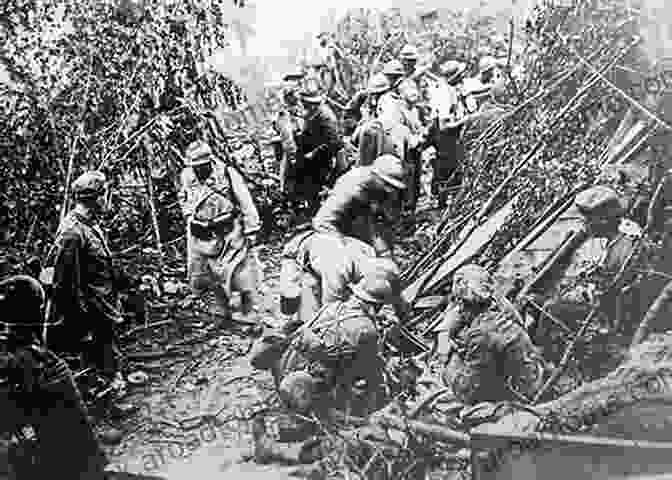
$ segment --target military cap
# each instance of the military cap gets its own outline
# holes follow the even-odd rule
[[[103,194],[107,185],[107,180],[104,174],[99,171],[87,171],[81,175],[73,182],[72,187],[73,194],[77,197],[81,198],[86,197],[95,197]]]
[[[313,104],[317,104],[321,103],[324,99],[323,95],[320,93],[319,89],[314,86],[308,85],[299,92],[299,97],[302,102]]]
[[[206,164],[212,161],[212,157],[213,153],[209,145],[205,142],[200,140],[191,143],[186,150],[186,155],[187,161],[189,166],[193,166]]]
[[[389,89],[391,85],[385,74],[379,73],[372,76],[369,81],[367,88],[367,93],[372,94],[376,94],[383,93]]]
[[[395,296],[400,295],[399,270],[397,266],[392,260],[385,258],[373,258],[364,262],[363,269],[363,277],[358,283],[350,286],[354,296],[371,303],[382,304],[389,304],[394,300]]]
[[[402,64],[397,60],[391,60],[385,64],[383,68],[382,73],[386,75],[395,75],[402,76],[406,73],[404,68]]]
[[[459,268],[454,274],[453,279],[452,292],[457,297],[469,301],[484,301],[492,298],[494,286],[493,280],[488,271],[484,268],[474,264],[468,264]]]
[[[37,280],[27,275],[14,275],[0,282],[0,306],[5,314],[3,320],[6,324],[37,325],[42,325],[41,308],[45,301],[45,291]]]
[[[440,65],[439,70],[442,76],[446,77],[448,81],[452,80],[452,79],[466,71],[466,63],[454,60],[450,60]]]
[[[418,51],[416,47],[410,44],[406,44],[402,49],[399,56],[403,60],[418,60]]]
[[[289,408],[302,413],[308,413],[313,405],[313,397],[316,391],[318,381],[308,373],[303,371],[298,371],[289,374],[283,378],[279,385],[278,391],[280,397]]]
[[[576,196],[575,203],[580,212],[587,216],[608,218],[621,217],[624,213],[624,209],[620,195],[612,188],[605,186],[595,186],[581,192]]]
[[[284,75],[282,79],[286,82],[293,81],[297,81],[302,79],[306,76],[302,69],[298,68],[295,68],[297,69],[288,72]]]

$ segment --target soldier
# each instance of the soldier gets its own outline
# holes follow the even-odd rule
[[[461,135],[467,112],[467,108],[462,93],[459,88],[459,82],[466,69],[466,64],[455,61],[449,61],[440,66],[440,71],[446,83],[438,83],[431,91],[432,104],[434,105],[434,117],[430,131],[430,137],[436,150],[436,154],[433,159],[433,166],[432,193],[438,197],[440,207],[445,208],[450,190],[460,184],[459,169],[464,159],[464,147],[461,141]]]
[[[298,135],[302,128],[302,111],[298,96],[300,82],[304,77],[303,71],[289,72],[284,78],[283,95],[284,108],[277,113],[273,121],[273,128],[277,134],[275,139],[276,155],[280,168],[281,190],[291,199],[294,195],[294,189],[296,177],[295,172],[298,147],[296,141]]]
[[[416,47],[410,44],[406,44],[400,52],[399,57],[400,60],[405,72],[405,77],[410,77],[416,73],[416,68],[419,56],[418,52]]]
[[[55,242],[46,259],[43,281],[52,287],[52,300],[49,321],[61,324],[54,329],[50,339],[52,347],[58,352],[80,352],[82,343],[91,335],[92,339],[90,351],[85,352],[107,377],[114,377],[119,367],[116,340],[115,325],[121,321],[119,293],[131,287],[131,281],[115,268],[106,237],[99,222],[106,208],[108,184],[105,175],[97,171],[90,171],[83,174],[73,182],[72,188],[76,205],[65,217],[59,226]]]
[[[361,280],[361,265],[366,259],[375,257],[376,253],[372,246],[354,238],[308,231],[300,233],[287,243],[283,251],[281,265],[281,312],[286,315],[292,315],[298,312],[297,318],[293,325],[300,325],[311,319],[322,305],[339,300],[346,300],[350,293],[348,286]]]
[[[40,340],[44,323],[45,294],[39,282],[28,276],[19,275],[8,278],[0,282],[0,307],[3,313],[2,324],[4,328],[0,335],[0,402],[3,411],[2,432],[17,432],[27,425],[33,428],[37,440],[37,464],[32,466],[36,471],[25,472],[25,478],[104,479],[107,460],[94,433],[81,397],[67,364],[46,347]]]
[[[383,365],[379,357],[380,325],[377,315],[383,305],[396,303],[400,293],[397,266],[388,259],[374,259],[366,264],[363,277],[358,283],[350,286],[352,293],[348,300],[326,304],[313,320],[298,330],[273,372],[281,398],[290,409],[306,414],[310,411],[324,412],[329,407],[344,408],[349,402],[354,414],[365,414],[379,408],[383,399]]]
[[[437,348],[439,359],[443,366],[442,378],[460,401],[468,405],[484,402],[527,399],[537,392],[543,378],[543,362],[514,309],[494,299],[492,278],[486,270],[476,265],[465,265],[454,274],[452,292],[456,303],[447,310],[441,323],[436,329],[438,333]]]
[[[380,215],[387,226],[398,218],[398,211],[394,208],[398,200],[398,193],[405,188],[405,173],[400,158],[387,154],[381,156],[369,167],[356,167],[340,177],[330,194],[312,221],[315,232],[327,233],[356,238],[373,246],[379,256],[392,256],[392,246],[387,229],[382,229],[377,225],[376,217]]]
[[[187,223],[188,277],[194,294],[200,294],[209,288],[214,291],[217,307],[215,313],[225,321],[232,319],[229,304],[230,293],[235,290],[241,292],[241,310],[244,315],[249,315],[256,304],[258,294],[256,257],[251,250],[256,246],[260,223],[258,212],[244,179],[237,170],[216,159],[208,144],[197,140],[187,148],[186,155],[189,163],[181,175],[180,204]]]
[[[300,148],[296,173],[297,183],[297,194],[308,203],[308,211],[311,216],[316,212],[319,207],[320,194],[323,188],[329,186],[333,180],[333,165],[335,156],[343,146],[339,131],[337,117],[331,108],[324,102],[324,98],[316,88],[306,88],[300,92],[300,98],[305,112],[303,129],[299,136],[298,144]]]
[[[353,134],[353,140],[358,147],[359,156],[357,161],[356,166],[367,166],[372,164],[376,158],[386,153],[394,153],[394,145],[390,140],[390,136],[385,134],[382,123],[378,118],[378,106],[381,96],[387,92],[390,88],[390,83],[386,76],[381,73],[373,76],[369,83],[366,102],[362,107],[362,120]]]

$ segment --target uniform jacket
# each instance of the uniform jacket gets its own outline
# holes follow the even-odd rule
[[[115,320],[119,318],[118,303],[118,292],[128,286],[128,281],[114,268],[106,237],[98,223],[90,217],[75,209],[67,214],[59,228],[54,246],[47,259],[46,266],[54,268],[53,289],[53,314],[55,319],[72,316],[76,318],[82,314],[88,314],[95,318],[101,316],[109,320]]]
[[[260,228],[260,220],[255,204],[242,176],[234,168],[228,167],[223,162],[215,162],[212,173],[203,183],[199,181],[191,167],[186,168],[181,175],[181,188],[179,194],[179,200],[184,215],[187,219],[204,222],[222,219],[230,215],[241,222],[243,235],[257,232]],[[221,232],[223,235],[232,231],[227,232]]]
[[[383,237],[383,233],[376,221],[377,214],[382,214],[384,223],[389,225],[398,216],[393,208],[387,205],[383,206],[380,202],[382,194],[375,187],[375,179],[371,167],[356,167],[339,178],[329,196],[324,202],[314,218],[312,224],[315,231],[353,237],[374,246],[378,253],[391,247]]]
[[[298,292],[303,284],[302,277],[306,275],[317,279],[321,298],[321,304],[347,299],[350,295],[349,285],[356,283],[363,277],[361,266],[363,259],[375,257],[375,250],[370,246],[358,240],[327,234],[309,232],[298,235],[288,242],[283,251],[281,270],[281,285],[286,286],[284,290]]]
[[[303,153],[311,152],[319,147],[320,149],[311,162],[318,164],[325,162],[329,162],[343,146],[339,133],[338,120],[332,109],[323,102],[315,112],[304,117],[304,123],[302,132],[300,138],[301,149]]]
[[[494,310],[490,310],[477,317],[457,334],[456,341],[459,346],[457,353],[453,355],[445,373],[454,392],[460,401],[469,404],[517,399],[511,387],[524,396],[529,397],[536,393],[542,378],[543,369],[538,352],[523,327],[517,323],[513,316]]]

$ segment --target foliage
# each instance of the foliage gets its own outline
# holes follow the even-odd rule
[[[204,69],[204,62],[216,49],[227,45],[228,23],[236,7],[230,0],[167,2],[155,0],[74,1],[10,0],[0,7],[2,49],[0,59],[11,79],[2,86],[2,110],[0,130],[0,153],[2,173],[2,203],[10,207],[14,242],[25,241],[30,223],[39,218],[34,247],[38,253],[55,230],[64,196],[69,166],[72,161],[71,180],[85,169],[102,167],[116,182],[133,177],[148,166],[175,174],[181,163],[178,152],[199,134],[197,109],[226,104],[233,108],[244,100],[242,91],[225,78]]]

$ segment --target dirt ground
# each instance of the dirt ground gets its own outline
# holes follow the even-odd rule
[[[108,417],[100,422],[100,431],[119,430],[122,434],[121,442],[105,446],[111,463],[110,470],[169,480],[189,480],[197,473],[199,479],[221,478],[223,473],[237,478],[274,479],[290,478],[294,468],[277,465],[262,466],[244,459],[251,453],[251,436],[248,419],[251,413],[261,408],[273,394],[271,374],[252,369],[246,356],[254,337],[232,329],[215,329],[211,317],[201,310],[191,309],[179,293],[172,299],[162,299],[163,303],[178,303],[177,310],[163,308],[161,314],[151,309],[149,323],[171,320],[191,327],[190,333],[197,332],[201,336],[190,343],[193,353],[175,360],[169,366],[166,359],[138,362],[135,368],[148,374],[150,380],[141,385],[128,385],[127,394],[114,401],[126,412],[117,419]],[[288,236],[278,236],[258,249],[264,272],[260,315],[268,321],[279,318],[277,289],[279,280],[279,253]],[[399,261],[403,266],[421,250],[429,237],[426,230],[439,213],[428,209],[424,201],[425,212],[416,217],[414,226],[405,222],[401,227],[404,240]],[[160,327],[140,332],[132,343],[150,347],[144,350],[154,352],[176,343],[174,339],[159,345],[155,340],[163,334]],[[184,274],[176,271],[175,283],[184,282]],[[175,337],[175,330],[164,335]],[[180,292],[187,287],[181,284]]]

